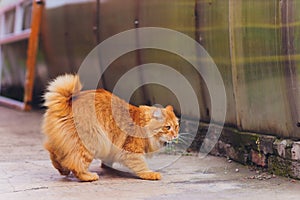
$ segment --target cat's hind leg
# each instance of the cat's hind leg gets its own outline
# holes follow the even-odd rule
[[[44,145],[44,147],[48,150],[50,154],[50,158],[52,162],[52,165],[58,170],[61,175],[65,175],[66,176],[70,174],[70,170],[67,168],[62,166],[61,161],[63,160],[59,159],[60,157],[56,150],[53,147],[52,143],[48,142],[47,141]]]
[[[78,178],[82,181],[95,181],[99,179],[99,177],[97,173],[93,173],[88,171],[88,169],[94,157],[83,145],[81,145],[77,148],[75,148],[76,150],[74,151],[66,158],[65,163],[68,163],[69,169],[71,169],[72,173]]]
[[[50,157],[53,165],[59,172],[61,175],[68,176],[70,174],[70,170],[66,168],[62,167],[62,166],[58,160],[57,159],[56,155],[54,153],[50,153]]]

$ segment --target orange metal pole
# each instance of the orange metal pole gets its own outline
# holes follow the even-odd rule
[[[35,71],[36,59],[38,50],[39,38],[40,28],[42,16],[44,5],[43,1],[39,0],[34,0],[33,2],[32,17],[31,28],[31,32],[29,38],[27,53],[27,58],[26,65],[27,69],[26,74],[25,85],[24,103],[25,105],[23,109],[27,111],[31,109],[33,90],[35,75]]]

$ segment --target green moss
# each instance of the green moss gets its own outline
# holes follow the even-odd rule
[[[260,135],[252,133],[245,132],[241,132],[235,129],[228,128],[224,128],[222,138],[223,141],[226,141],[226,143],[230,143],[232,146],[241,148],[241,146],[244,150],[248,150],[253,149],[259,151],[260,151],[259,142],[257,141],[260,141]]]
[[[270,172],[277,175],[282,176],[290,177],[292,175],[291,162],[291,161],[280,158],[276,156],[271,156],[268,158],[268,162],[269,166],[268,165],[269,172]]]

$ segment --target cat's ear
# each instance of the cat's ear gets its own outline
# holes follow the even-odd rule
[[[163,114],[161,109],[159,108],[155,108],[152,114],[152,118],[153,117],[158,120],[163,120]]]
[[[169,111],[173,112],[173,107],[170,105],[168,105],[168,107],[167,105],[165,109]]]

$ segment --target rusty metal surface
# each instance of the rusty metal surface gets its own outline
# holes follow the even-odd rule
[[[32,6],[32,23],[30,36],[28,40],[27,54],[26,67],[26,72],[24,96],[24,100],[23,100],[25,105],[24,110],[28,111],[31,110],[32,106],[33,96],[34,84],[36,67],[39,44],[40,29],[42,14],[44,9],[44,5],[45,4],[41,3],[34,2]]]

